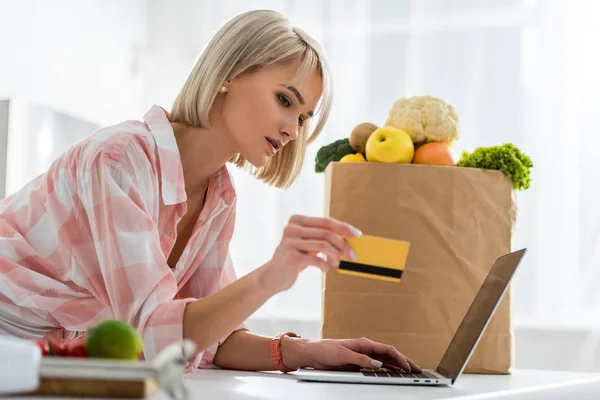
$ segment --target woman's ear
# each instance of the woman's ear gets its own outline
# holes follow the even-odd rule
[[[231,80],[229,79],[227,79],[221,86],[219,90],[219,92],[224,93],[228,91],[229,87],[230,83],[231,85]]]

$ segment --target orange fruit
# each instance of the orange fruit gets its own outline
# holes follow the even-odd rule
[[[422,145],[416,149],[413,161],[414,164],[443,165],[441,166],[455,166],[458,162],[458,157],[455,150],[451,146],[449,143],[437,142],[430,142]]]

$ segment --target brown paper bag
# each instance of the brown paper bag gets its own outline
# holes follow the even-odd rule
[[[511,238],[516,216],[516,204],[511,182],[500,172],[467,168],[375,163],[331,163],[326,170],[325,214],[352,224],[367,234],[409,241],[410,249],[402,281],[398,283],[342,275],[334,270],[325,275],[323,282],[323,315],[321,333],[323,338],[342,338],[365,337],[392,345],[423,368],[435,368],[496,258],[511,251]],[[511,297],[509,288],[466,368],[464,373],[484,373],[509,374],[513,363],[513,331],[511,317]]]

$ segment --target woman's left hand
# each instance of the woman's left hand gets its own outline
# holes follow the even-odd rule
[[[310,367],[315,369],[330,370],[365,368],[376,368],[387,367],[398,368],[406,372],[421,373],[421,368],[408,358],[399,352],[392,346],[376,342],[366,338],[337,340],[330,339],[324,340],[310,340],[287,338],[282,343],[282,360],[285,365],[290,368]]]

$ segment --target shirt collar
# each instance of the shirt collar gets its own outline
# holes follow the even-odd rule
[[[182,165],[178,148],[172,127],[164,109],[157,105],[153,105],[145,115],[144,120],[149,128],[155,139],[157,145],[161,177],[161,186],[162,198],[165,205],[171,205],[185,202],[187,198],[185,190],[185,184]]]
[[[218,197],[223,201],[223,205],[227,207],[231,206],[236,200],[235,186],[234,185],[233,180],[226,165],[224,165],[215,173],[211,179],[214,185],[214,189]]]

